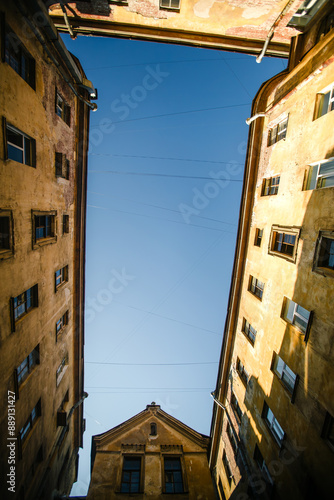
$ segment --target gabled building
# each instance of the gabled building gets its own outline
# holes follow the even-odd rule
[[[334,450],[334,314],[332,306],[334,291],[334,13],[332,2],[320,3],[319,10],[302,25],[296,16],[291,22],[298,23],[302,33],[292,40],[288,69],[263,84],[253,102],[248,145],[235,260],[216,390],[211,432],[210,466],[221,498],[298,499],[331,498],[333,490]]]
[[[208,465],[208,458],[209,438],[195,431],[165,412],[154,402],[143,411],[121,424],[102,434],[93,436],[91,461],[92,473],[87,500],[97,500],[117,498],[132,498],[134,494],[138,498],[148,498],[155,499],[162,498],[171,493],[175,499],[182,498],[210,500],[216,497]]]
[[[67,51],[41,1],[9,2],[0,0],[1,21],[0,104],[1,111],[0,162],[0,381],[1,413],[0,417],[1,471],[0,498],[46,500],[58,493],[69,493],[76,476],[78,453],[84,430],[83,407],[83,340],[86,187],[89,111],[97,106],[89,101],[94,89],[88,81],[78,60]]]

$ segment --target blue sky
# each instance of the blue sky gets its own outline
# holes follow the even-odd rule
[[[91,135],[89,155],[86,277],[85,388],[89,395],[85,402],[86,431],[84,437],[84,449],[80,451],[79,479],[72,489],[72,495],[86,494],[89,483],[91,436],[106,431],[139,412],[154,400],[166,411],[201,433],[209,434],[213,401],[209,394],[215,387],[234,253],[248,128],[244,121],[250,114],[251,102],[261,83],[286,67],[284,60],[265,58],[259,66],[252,56],[172,45],[102,38],[80,37],[74,41],[64,35],[66,46],[79,58],[88,77],[98,89],[98,111],[91,113]]]

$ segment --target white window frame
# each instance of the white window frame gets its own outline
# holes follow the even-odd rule
[[[66,354],[63,358],[60,364],[57,369],[56,374],[56,386],[58,387],[61,381],[67,370],[68,366],[68,354]]]
[[[7,159],[12,161],[16,161],[18,163],[29,166],[34,167],[36,166],[34,157],[35,155],[34,150],[35,152],[35,143],[34,139],[12,125],[6,122],[6,146],[7,152],[6,150]],[[9,141],[7,132],[8,130],[18,135],[22,136],[22,142],[23,146],[21,147]],[[22,163],[21,161],[10,158],[9,154],[8,145],[15,149],[22,152]],[[29,160],[30,161],[26,162],[26,139],[30,144],[30,151]]]
[[[320,252],[322,247],[322,243],[323,239],[328,239],[333,241],[334,243],[334,230],[332,231],[320,231],[319,234],[316,245],[316,247],[313,264],[313,271],[314,271],[326,277],[334,277],[334,270],[329,267],[327,267],[319,265]]]
[[[311,323],[312,313],[299,304],[288,298],[284,297],[283,303],[282,314],[282,318],[289,323],[306,335],[309,329]],[[287,316],[287,311],[288,313],[290,303],[294,303],[292,314],[292,321]],[[305,329],[300,325],[296,323],[295,318],[301,318],[306,324]],[[298,312],[297,309],[299,307],[308,313],[308,317],[307,318]]]
[[[282,382],[288,391],[293,395],[297,380],[297,376],[291,369],[277,353],[274,353],[274,356],[272,369],[275,374]]]
[[[280,425],[277,419],[267,403],[265,402],[264,401],[263,415],[262,415],[271,433],[281,448],[282,445],[285,437],[285,433],[283,429]]]
[[[272,225],[269,241],[268,252],[271,255],[277,256],[294,263],[296,263],[298,242],[300,234],[300,227],[291,227],[276,225]],[[285,243],[287,246],[289,243],[284,242],[284,236],[286,235],[290,236],[290,235],[295,237],[295,243],[290,245],[293,247],[293,251],[291,255],[275,249],[276,238],[275,235],[277,234],[282,234],[283,238],[282,245]]]
[[[315,103],[314,116],[313,120],[319,119],[320,118],[325,115],[334,110],[334,84],[332,83],[321,91],[316,94],[316,99]],[[323,112],[320,115],[320,107],[322,107],[322,105],[321,101],[328,93],[329,95],[329,99],[328,101],[327,110]]]
[[[268,146],[270,146],[286,138],[288,122],[289,117],[288,116],[281,120],[274,126],[269,129],[268,138]]]
[[[177,11],[180,11],[181,4],[181,0],[179,0],[179,3],[177,7],[171,6],[171,1],[173,0],[167,0],[169,5],[162,5],[163,0],[159,0],[159,8],[162,9]]]
[[[304,190],[309,190],[329,188],[334,187],[334,157],[313,163],[309,164],[309,168],[306,173],[304,185]],[[327,165],[325,164],[333,162],[333,172],[329,172],[322,174],[320,172],[322,165]],[[323,180],[329,178],[333,178],[333,185],[327,186],[322,186],[321,184]]]

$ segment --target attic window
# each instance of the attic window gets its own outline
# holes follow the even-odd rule
[[[151,423],[151,430],[150,435],[152,436],[156,436],[157,434],[157,424],[155,423]]]

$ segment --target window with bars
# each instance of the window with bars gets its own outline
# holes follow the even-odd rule
[[[6,131],[5,140],[6,159],[10,159],[22,164],[28,165],[29,166],[36,167],[36,141],[32,138],[13,126],[7,123],[4,118],[4,130]]]
[[[334,159],[324,160],[310,166],[306,173],[304,185],[304,190],[311,190],[332,187],[334,186]]]
[[[283,440],[284,440],[285,434],[282,428],[271,410],[266,402],[264,402],[262,417],[265,421],[272,435],[280,446],[282,446]]]
[[[237,454],[238,450],[238,444],[234,429],[233,429],[231,424],[228,422],[227,421],[226,431],[230,443],[235,454]]]
[[[242,331],[246,336],[250,342],[254,345],[257,333],[253,326],[244,318],[243,320],[243,324]]]
[[[231,396],[231,405],[234,411],[239,422],[241,421],[242,417],[242,412],[240,406],[236,397],[234,393],[232,391]]]
[[[276,376],[279,378],[290,393],[293,394],[296,384],[297,376],[289,367],[277,353],[273,353],[272,369]]]
[[[3,61],[9,64],[14,70],[18,74],[26,81],[31,88],[35,90],[35,60],[27,50],[19,38],[5,22],[4,25],[4,54]]]
[[[270,146],[276,143],[281,140],[286,138],[287,128],[288,122],[288,118],[286,118],[280,122],[275,126],[269,130],[268,137],[268,146]]]
[[[233,476],[232,473],[228,459],[226,453],[225,448],[223,451],[222,460],[224,467],[226,475],[229,485],[231,485]]]
[[[313,271],[318,272],[327,277],[334,277],[334,230],[332,231],[320,231],[317,241],[314,259],[313,267]]]
[[[11,307],[13,327],[13,331],[15,331],[15,323],[23,317],[34,308],[38,306],[38,286],[37,284],[23,292],[15,297],[11,298]]]
[[[181,0],[160,0],[160,9],[176,10],[180,10],[180,6]]]
[[[71,109],[62,96],[58,91],[56,91],[56,95],[55,110],[56,114],[69,126],[70,126],[71,120]]]
[[[57,341],[59,336],[60,336],[63,331],[63,330],[68,323],[69,311],[67,310],[58,320],[56,323],[56,341]]]
[[[23,361],[15,370],[15,379],[17,390],[19,388],[29,375],[39,363],[40,361],[39,343],[33,350]]]
[[[164,479],[165,493],[183,493],[184,491],[182,472],[181,457],[164,457]]]
[[[250,276],[249,285],[248,290],[255,296],[261,300],[262,300],[264,288],[264,283],[252,276]]]
[[[260,247],[261,245],[263,234],[263,229],[256,228],[255,235],[254,245]]]
[[[58,288],[59,288],[65,283],[68,281],[68,267],[67,265],[55,272],[55,286],[56,292]]]
[[[267,178],[263,179],[262,189],[261,196],[266,196],[277,195],[278,193],[279,186],[280,180],[280,176],[273,176],[275,177]]]
[[[41,415],[41,400],[40,398],[36,405],[31,412],[26,422],[22,428],[20,429],[18,437],[19,443],[22,452],[22,446],[31,432],[35,425],[38,419]]]
[[[55,176],[69,180],[70,176],[70,163],[65,154],[60,152],[55,152]]]
[[[307,310],[300,305],[290,299],[285,297],[283,301],[282,316],[285,320],[296,327],[304,333],[306,338],[311,324],[312,316],[311,312]]]
[[[121,487],[120,489],[121,493],[139,493],[141,484],[141,457],[137,456],[123,456],[123,463],[121,483]]]
[[[315,120],[319,118],[333,110],[334,110],[334,85],[331,85],[328,89],[328,87],[321,92],[316,94],[315,104],[314,117],[313,119]]]
[[[237,371],[244,385],[247,386],[249,378],[249,375],[240,359],[237,356],[236,367]]]

